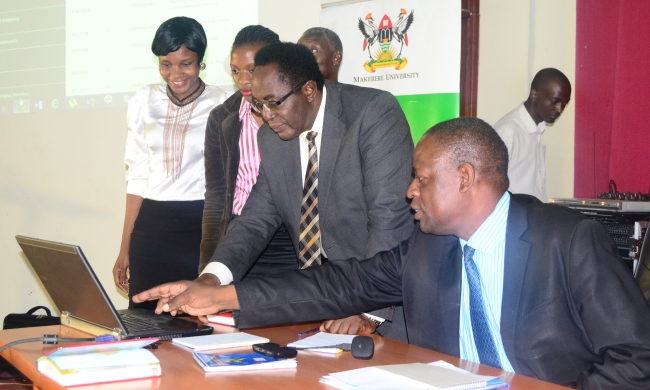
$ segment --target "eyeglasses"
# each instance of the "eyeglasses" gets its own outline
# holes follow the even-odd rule
[[[281,104],[285,101],[293,94],[300,90],[304,86],[307,81],[304,81],[291,90],[291,91],[281,98],[275,101],[271,100],[272,101],[262,102],[254,98],[252,100],[252,108],[257,112],[261,114],[265,107],[268,111],[276,111]]]

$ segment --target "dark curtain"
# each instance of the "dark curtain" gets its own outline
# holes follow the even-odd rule
[[[638,0],[577,0],[576,45],[576,81],[574,97],[576,104],[574,185],[574,197],[591,197],[607,191],[610,178],[615,180],[619,191],[649,193],[650,187],[650,90],[650,1]]]

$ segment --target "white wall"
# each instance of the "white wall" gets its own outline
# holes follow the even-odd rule
[[[1,116],[0,129],[0,283],[3,292],[0,301],[0,319],[10,312],[22,312],[38,304],[53,306],[30,270],[13,236],[20,234],[81,245],[112,300],[118,308],[127,307],[127,299],[113,286],[111,270],[119,249],[124,209],[125,193],[123,154],[125,135],[125,107],[78,112],[79,116],[72,117],[63,112],[59,113]],[[542,67],[553,66],[563,70],[574,81],[575,0],[560,0],[528,1],[514,0],[484,1],[481,5],[480,49],[478,115],[492,123],[526,98],[531,75]],[[549,128],[544,138],[547,143],[548,192],[550,196],[571,196],[573,179],[573,103],[553,127]],[[316,0],[276,0],[259,2],[260,23],[276,31],[283,40],[296,41],[304,30],[319,23],[320,2]],[[531,24],[529,4],[535,5]],[[529,31],[534,31],[534,38],[529,46]]]
[[[575,53],[576,7],[575,0],[497,0],[499,1],[481,1],[480,36],[477,116],[492,124],[527,98],[532,78],[538,70],[548,67],[558,68],[565,73],[573,85],[575,80]],[[541,139],[546,144],[547,192],[548,197],[573,197],[575,100],[572,100],[556,123],[548,127]]]

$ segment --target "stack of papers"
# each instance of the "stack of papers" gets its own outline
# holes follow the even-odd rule
[[[397,389],[408,390],[435,390],[439,389],[456,390],[474,390],[503,389],[510,386],[497,377],[477,375],[461,369],[443,361],[438,361],[430,364],[417,363],[370,367],[330,374],[321,378],[320,382],[339,389],[348,390],[356,390],[360,389],[379,390]]]
[[[161,372],[159,360],[148,350],[142,348],[159,340],[155,338],[133,340],[117,341],[64,347],[53,351],[37,359],[36,366],[38,371],[64,386],[70,386],[160,376]]]
[[[194,352],[193,357],[200,366],[206,371],[230,371],[251,370],[272,369],[295,368],[297,365],[296,359],[279,359],[258,353],[236,354],[226,354],[220,355]]]
[[[320,332],[312,336],[294,342],[287,345],[287,347],[292,347],[298,349],[309,348],[308,351],[336,354],[342,351],[341,349],[330,347],[340,344],[351,343],[353,338],[357,335],[332,334],[324,332]]]

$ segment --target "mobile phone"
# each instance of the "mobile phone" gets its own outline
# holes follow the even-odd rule
[[[293,358],[297,356],[297,350],[292,348],[287,347],[283,347],[275,343],[263,343],[259,344],[254,344],[252,347],[254,351],[271,357],[283,359],[288,358]]]

